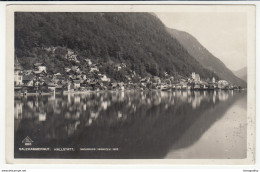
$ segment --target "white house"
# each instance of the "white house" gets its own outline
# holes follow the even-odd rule
[[[219,80],[218,83],[218,88],[224,88],[230,84],[225,80]]]
[[[22,79],[23,84],[27,86],[33,86],[34,84],[35,76],[31,74],[29,75],[25,75]]]
[[[80,80],[73,80],[73,83],[74,89],[78,89],[80,86]]]
[[[70,72],[71,70],[72,69],[66,67],[64,68],[65,72]]]
[[[99,70],[97,66],[91,66],[90,68],[90,72],[98,71],[96,72],[100,71]]]
[[[92,65],[92,61],[89,59],[85,59],[85,60],[89,66]]]
[[[105,75],[103,75],[100,79],[105,82],[110,82],[110,78],[109,78]]]
[[[21,72],[22,71],[17,70],[15,71],[14,72],[14,84],[15,86],[19,85],[23,85],[23,81],[22,83],[23,79],[23,76]]]
[[[192,79],[196,80],[195,79],[195,72],[192,72]]]
[[[200,82],[200,78],[199,74],[197,74],[194,72],[192,72],[192,79],[196,82]]]
[[[73,62],[79,63],[79,61],[77,59],[77,55],[70,55],[72,56],[68,56],[68,60],[71,61],[75,61]]]
[[[126,65],[123,63],[119,64],[117,64],[114,66],[115,70],[120,71],[121,69],[126,68]]]
[[[200,78],[199,74],[195,74],[195,82],[200,82]]]
[[[71,69],[75,72],[79,72],[80,70],[79,66],[72,66],[72,68]]]
[[[22,83],[23,77],[22,72],[22,68],[17,58],[18,57],[15,57],[14,72],[14,83],[15,87],[17,85],[22,85],[23,81]]]
[[[212,83],[215,83],[216,81],[214,76],[212,79]]]
[[[46,66],[42,63],[35,63],[34,66],[34,71],[38,73],[40,73],[44,71],[46,73],[47,73],[46,70]]]
[[[70,49],[68,49],[67,52],[68,56],[70,56],[74,54],[74,52]]]

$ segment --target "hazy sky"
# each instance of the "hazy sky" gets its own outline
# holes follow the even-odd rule
[[[162,21],[167,27],[187,32],[194,36],[197,40],[215,56],[221,60],[229,69],[234,70],[239,70],[247,65],[247,24],[246,13],[222,12],[210,12],[189,13],[187,12],[183,13],[180,12],[176,13],[155,13]]]

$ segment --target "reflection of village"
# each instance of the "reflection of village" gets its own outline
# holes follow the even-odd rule
[[[100,73],[98,64],[94,64],[90,59],[85,59],[86,67],[87,70],[82,71],[79,66],[75,65],[69,68],[64,68],[65,73],[59,73],[51,74],[47,72],[46,66],[42,63],[36,63],[33,70],[22,70],[16,58],[15,72],[14,75],[15,94],[18,95],[54,94],[59,93],[67,93],[82,92],[106,90],[128,90],[135,89],[146,90],[160,90],[164,91],[169,90],[210,90],[223,89],[227,90],[238,89],[242,88],[224,80],[215,81],[217,80],[213,77],[205,80],[201,80],[200,75],[193,72],[190,77],[181,77],[175,78],[165,73],[165,76],[160,78],[156,76],[142,78],[133,71],[131,75],[124,76],[127,78],[127,82],[117,82],[111,79],[105,74]],[[117,71],[123,70],[127,66],[123,63],[119,64],[114,64],[114,70]],[[73,54],[67,59],[74,60],[76,64],[79,62]]]
[[[42,132],[46,140],[53,139],[66,138],[74,133],[79,129],[93,126],[114,126],[126,122],[135,121],[141,118],[149,118],[165,114],[165,111],[172,112],[173,108],[177,111],[184,108],[191,113],[202,105],[202,103],[207,104],[211,106],[219,102],[225,101],[239,91],[233,90],[223,90],[207,91],[180,90],[171,92],[157,91],[116,91],[81,94],[75,94],[59,95],[59,94],[17,97],[15,99],[15,131],[23,124],[22,128],[26,127],[26,123],[21,123],[22,120],[33,126],[32,130],[38,130],[41,125],[43,125],[46,131]]]

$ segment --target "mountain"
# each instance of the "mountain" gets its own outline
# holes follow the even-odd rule
[[[15,15],[15,54],[24,69],[31,69],[36,61],[45,63],[49,72],[63,72],[64,67],[70,67],[74,64],[63,59],[63,49],[69,49],[77,54],[80,68],[84,70],[85,63],[84,59],[89,58],[101,66],[101,71],[119,80],[123,78],[115,76],[121,72],[113,72],[111,68],[113,64],[124,63],[127,68],[121,76],[128,74],[133,71],[142,77],[147,76],[164,76],[166,71],[169,75],[180,76],[189,76],[193,72],[199,73],[202,78],[210,78],[213,76],[217,77],[216,72],[223,72],[219,70],[214,73],[207,69],[196,60],[177,39],[171,36],[167,31],[163,23],[154,15],[147,13],[54,13],[25,13],[17,12]],[[51,47],[60,47],[60,50],[53,53],[47,50]]]
[[[247,82],[247,67],[245,67],[241,69],[236,71],[233,71],[234,74],[238,77],[246,82]]]
[[[205,68],[217,74],[220,79],[223,79],[243,87],[246,87],[246,82],[233,74],[233,72],[225,66],[225,64],[216,57],[209,52],[206,48],[201,45],[197,39],[188,33],[174,29],[167,28],[169,29],[167,29],[170,34],[171,34],[173,38],[177,39],[185,48],[189,53],[192,56]]]

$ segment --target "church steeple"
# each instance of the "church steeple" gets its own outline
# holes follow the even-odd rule
[[[15,70],[22,70],[22,67],[18,60],[17,56],[15,56],[14,67]]]

